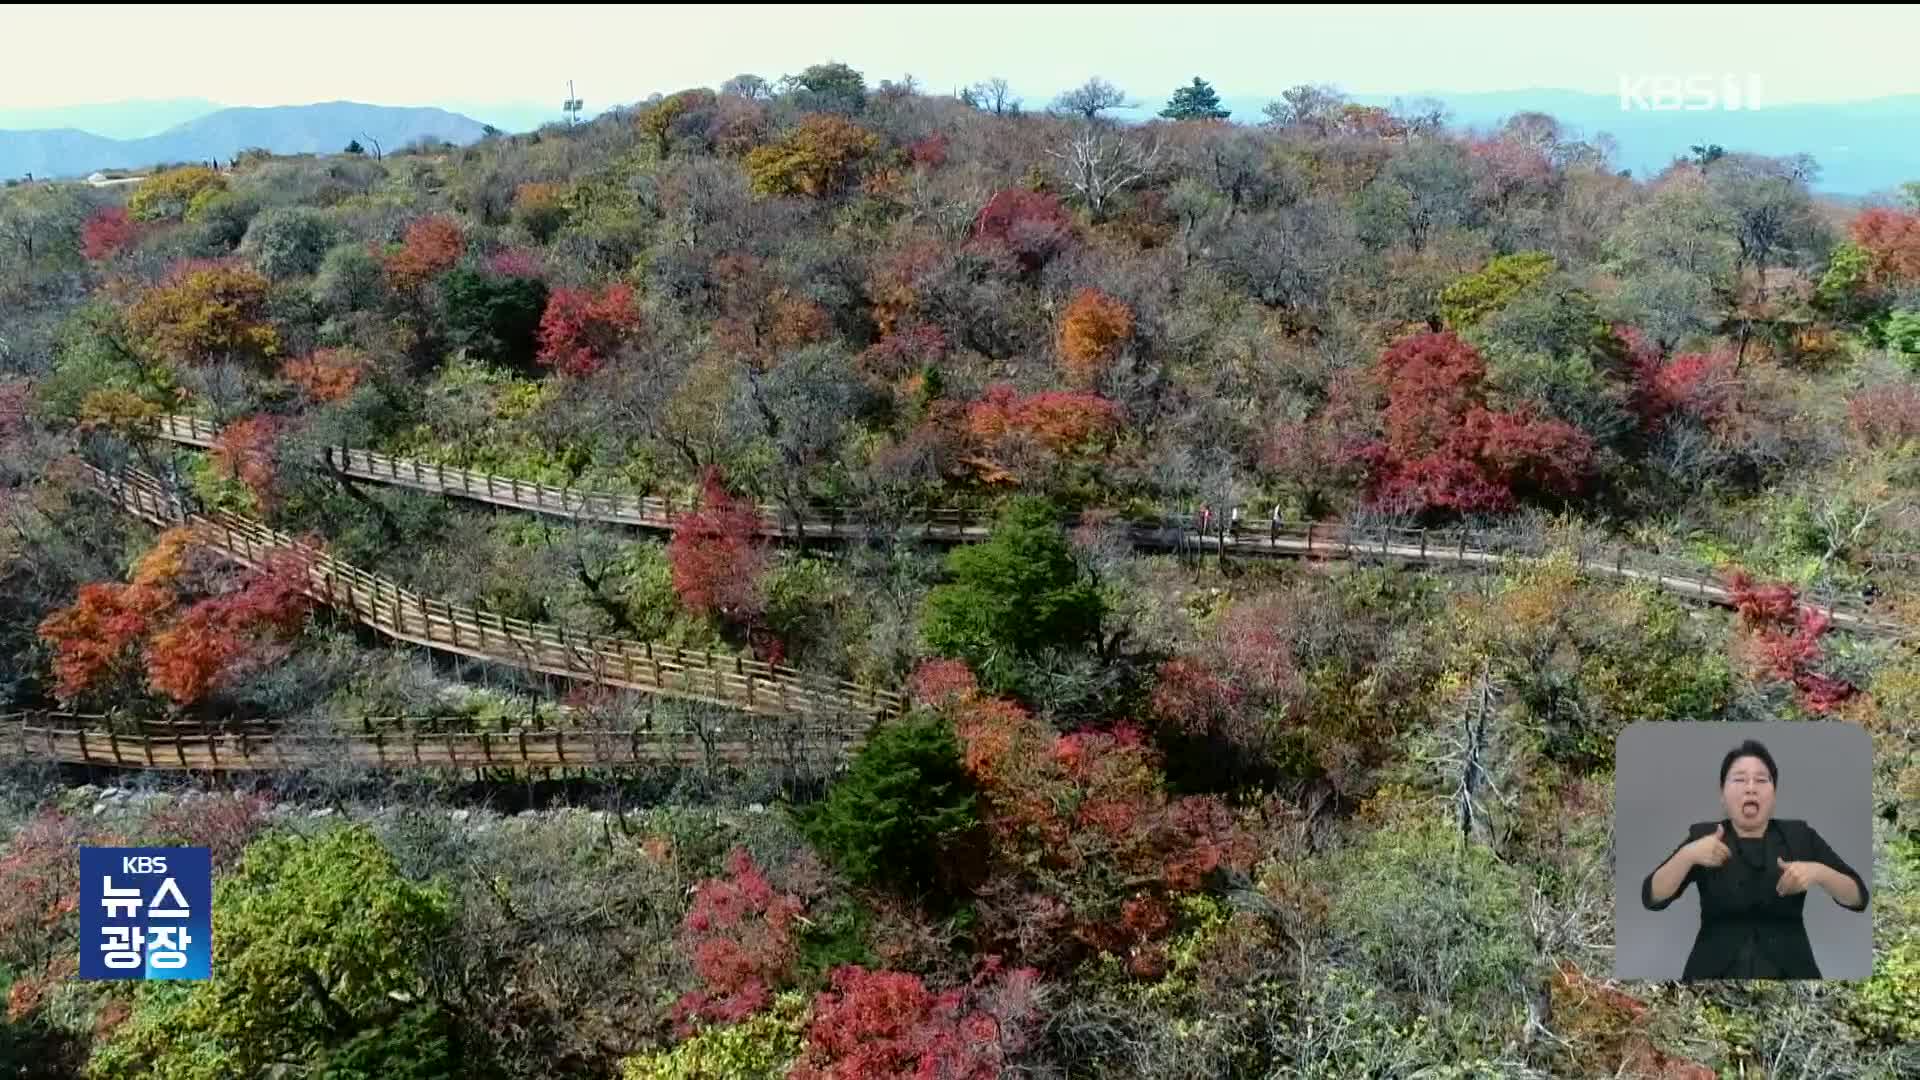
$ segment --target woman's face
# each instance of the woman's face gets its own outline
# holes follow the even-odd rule
[[[1753,833],[1764,829],[1773,812],[1775,792],[1771,774],[1765,762],[1755,756],[1737,758],[1729,768],[1722,791],[1723,804],[1729,817],[1740,832]]]

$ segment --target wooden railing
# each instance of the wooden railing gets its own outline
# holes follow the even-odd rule
[[[391,638],[495,662],[604,685],[716,703],[766,715],[821,718],[854,715],[876,720],[903,713],[906,701],[896,692],[803,673],[785,666],[567,630],[557,626],[507,618],[423,596],[240,515],[224,512],[193,514],[153,476],[131,469],[113,474],[89,467],[96,486],[125,510],[161,527],[187,525],[208,547],[247,566],[258,567],[277,551],[296,556],[306,576],[305,591],[318,601],[353,615],[358,621]]]
[[[239,771],[360,766],[379,768],[603,768],[676,765],[693,766],[834,762],[857,750],[862,740],[857,732],[744,726],[719,732],[574,729],[446,732],[294,733],[128,732],[92,723],[85,717],[18,714],[0,717],[0,754],[72,764],[160,770]]]
[[[1121,529],[1134,547],[1260,556],[1380,557],[1443,565],[1494,565],[1513,555],[1535,555],[1500,543],[1510,537],[1476,530],[1363,527],[1319,521],[1245,522],[1237,529],[1214,526],[1203,536],[1188,519],[1129,520],[1102,515],[1098,519]],[[333,466],[356,478],[564,518],[672,530],[693,508],[662,497],[558,487],[355,449],[335,447],[326,451]],[[820,511],[798,518],[780,505],[758,505],[762,535],[785,538],[854,539],[889,533],[931,541],[972,543],[991,534],[994,516],[978,511],[947,508],[922,510],[903,528],[849,511]],[[1642,582],[1683,597],[1729,607],[1733,597],[1717,577],[1690,563],[1619,546],[1577,554],[1582,570]],[[1861,602],[1817,590],[1803,599],[1802,604],[1828,613],[1837,629],[1899,637],[1911,633],[1904,625],[1874,617]],[[209,421],[187,416],[166,416],[155,427],[164,439],[197,446],[210,446],[219,429]],[[1062,520],[1068,527],[1089,523],[1095,515],[1074,515]]]

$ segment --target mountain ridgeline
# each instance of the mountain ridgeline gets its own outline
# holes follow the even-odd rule
[[[179,124],[159,134],[137,139],[113,139],[70,128],[52,130],[0,131],[0,177],[32,176],[50,178],[82,176],[99,169],[142,168],[162,163],[230,158],[242,150],[258,147],[280,154],[337,152],[352,140],[393,150],[425,137],[465,145],[482,137],[487,125],[463,115],[431,107],[392,107],[341,101],[306,105],[257,108],[225,108]]]

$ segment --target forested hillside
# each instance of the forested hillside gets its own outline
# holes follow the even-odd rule
[[[566,126],[439,151],[242,158],[230,172],[184,167],[123,188],[21,183],[0,191],[0,671],[0,836],[0,984],[9,988],[0,1071],[22,1076],[629,1077],[1891,1077],[1920,1075],[1920,202],[1842,211],[1808,193],[1818,164],[1689,147],[1646,183],[1537,112],[1483,134],[1297,87],[1257,127],[1230,123],[1201,79],[1146,125],[1106,117],[1128,95],[1098,80],[1035,113],[984,83],[954,100],[826,63],[776,83],[750,75]],[[1620,984],[1613,981],[1613,737],[1638,721],[1786,720],[1864,726],[1874,737],[1873,979],[1855,983]],[[206,843],[216,862],[214,981],[141,986],[76,981],[76,844]],[[509,816],[558,799],[590,812]],[[74,794],[83,778],[141,795]]]

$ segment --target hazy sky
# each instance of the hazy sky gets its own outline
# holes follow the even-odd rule
[[[1466,92],[1551,87],[1615,94],[1622,74],[1759,75],[1770,103],[1852,100],[1920,91],[1912,45],[1920,38],[1920,9],[1631,6],[1526,11],[1470,4],[1442,12],[1408,6],[1003,7],[989,6],[669,6],[225,7],[14,4],[1,9],[0,107],[27,107],[147,98],[202,97],[230,105],[298,104],[342,98],[380,104],[559,102],[571,77],[590,110],[752,71],[771,79],[826,59],[843,60],[866,73],[870,84],[910,72],[930,91],[945,91],[995,74],[1035,105],[1098,72],[1142,98],[1158,99],[1198,73],[1228,96],[1271,96],[1294,83],[1326,81],[1357,93]]]

